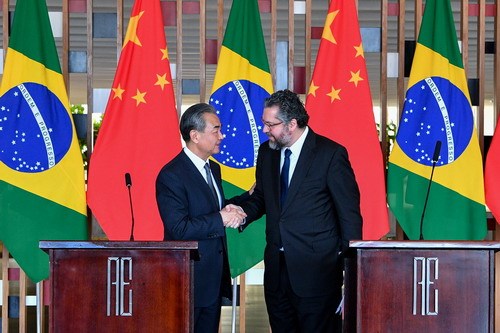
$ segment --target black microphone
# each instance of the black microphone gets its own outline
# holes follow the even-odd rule
[[[131,177],[129,173],[126,173],[125,176],[125,182],[127,187],[131,187],[132,185]]]
[[[441,141],[438,140],[436,143],[434,152],[432,161],[434,165],[437,161],[438,161],[441,148]]]
[[[421,217],[420,224],[420,235],[419,239],[423,241],[423,227],[424,217],[431,187],[433,176],[435,166],[439,158],[441,147],[441,141],[437,140],[439,141],[436,141],[434,152],[432,160],[432,168],[427,191],[424,203],[424,205]]]
[[[131,220],[132,220],[130,236],[130,241],[134,241],[134,224],[135,224],[134,220],[133,203],[132,205],[131,189],[132,183],[130,174],[129,173],[125,173],[125,184],[128,190],[130,207],[131,213]]]

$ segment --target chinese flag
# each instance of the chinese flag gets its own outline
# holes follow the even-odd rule
[[[160,4],[160,0],[135,0],[112,88],[95,148],[90,161],[87,198],[89,205],[98,222],[110,240],[129,240],[132,232],[132,220],[134,216],[134,240],[163,240],[163,226],[157,207],[155,193],[155,180],[159,171],[181,148],[178,118],[176,110],[168,54]],[[127,188],[125,176],[130,173],[131,187]],[[131,202],[128,197],[130,188]],[[134,207],[132,216],[131,203]]]
[[[327,15],[314,71],[306,100],[306,107],[310,116],[311,129],[345,146],[348,151],[350,161],[354,170],[361,194],[361,211],[363,218],[363,239],[376,240],[387,234],[389,227],[386,201],[383,159],[374,119],[371,96],[358,21],[355,0],[332,0]]]
[[[485,169],[485,187],[486,203],[498,223],[500,223],[500,118],[499,118],[492,141],[487,154]]]

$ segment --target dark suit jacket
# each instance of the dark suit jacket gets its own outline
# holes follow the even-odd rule
[[[347,248],[349,240],[362,238],[362,220],[360,212],[359,191],[345,148],[337,143],[314,133],[310,128],[292,177],[284,206],[280,208],[280,151],[271,149],[266,141],[259,149],[256,172],[256,188],[250,199],[240,204],[248,216],[246,225],[266,213],[266,237],[267,243],[264,256],[265,264],[264,284],[266,288],[277,289],[279,280],[279,256],[280,238],[283,245],[291,286],[296,294],[301,297],[315,297],[339,290],[342,282],[342,262],[339,255],[342,250]]]
[[[186,154],[182,150],[175,158],[162,168],[156,180],[156,197],[159,210],[164,226],[164,240],[191,240],[198,241],[200,260],[194,262],[194,303],[196,307],[204,307],[212,304],[221,296],[231,298],[231,290],[229,272],[227,261],[225,228],[223,224],[218,205],[215,200],[206,181]],[[220,193],[224,199],[221,183],[221,174],[219,164],[210,161],[211,169]]]

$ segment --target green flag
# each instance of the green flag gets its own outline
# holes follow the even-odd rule
[[[415,53],[395,145],[389,159],[388,180],[388,203],[403,229],[410,239],[419,239],[421,218],[423,239],[444,240],[483,240],[486,234],[486,215],[484,201],[482,157],[480,152],[463,64],[457,41],[456,32],[449,0],[427,0]],[[425,199],[434,162],[435,168],[424,214]]]
[[[216,109],[223,126],[222,130],[225,135],[220,153],[213,156],[221,165],[226,197],[232,197],[251,187],[255,180],[255,166],[259,145],[268,139],[262,132],[262,117],[264,101],[273,91],[272,83],[262,30],[258,4],[257,0],[234,0],[231,9],[221,50],[217,69],[214,80],[210,102]],[[231,276],[236,277],[262,260],[265,243],[265,221],[262,219],[253,223],[241,233],[231,229],[227,230],[228,247]]]
[[[17,0],[0,93],[0,238],[30,279],[36,282],[47,278],[49,274],[48,255],[38,248],[39,240],[81,240],[87,238],[86,202],[83,163],[70,112],[67,94],[51,29],[45,0]]]

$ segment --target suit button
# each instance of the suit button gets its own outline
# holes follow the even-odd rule
[[[219,250],[219,254],[222,254],[224,252],[221,250]]]

